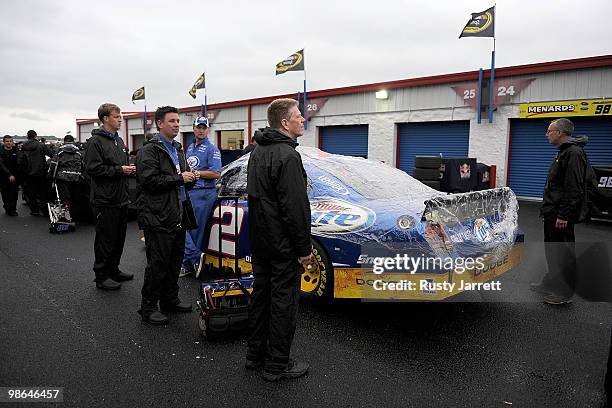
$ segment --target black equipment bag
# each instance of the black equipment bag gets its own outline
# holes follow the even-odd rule
[[[209,340],[219,337],[243,333],[248,327],[248,314],[250,294],[252,291],[254,278],[251,276],[242,277],[239,266],[239,248],[238,225],[235,221],[235,243],[234,268],[224,267],[223,262],[221,228],[219,228],[219,236],[208,239],[219,239],[218,255],[218,268],[206,266],[205,271],[199,276],[203,281],[200,286],[200,298],[197,302],[199,315],[199,326],[203,333]],[[219,196],[219,222],[222,223],[221,200],[226,199],[234,199],[234,220],[237,220],[238,202],[239,196],[227,197]]]

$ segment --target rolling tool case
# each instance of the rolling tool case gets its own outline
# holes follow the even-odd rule
[[[199,317],[199,326],[204,336],[210,339],[244,332],[248,327],[248,314],[250,293],[253,289],[253,275],[241,276],[239,265],[238,230],[237,223],[235,223],[235,249],[233,257],[233,268],[229,265],[233,256],[225,255],[228,265],[224,265],[224,255],[222,249],[222,228],[218,229],[219,237],[212,237],[212,227],[210,239],[219,239],[218,254],[218,265],[207,266],[200,276],[201,280],[199,298],[197,302]],[[222,224],[222,200],[233,200],[234,214],[235,220],[238,209],[238,197],[225,197],[219,196],[219,206],[212,211],[219,211],[219,223]]]
[[[52,203],[48,203],[48,211],[50,220],[49,229],[49,233],[58,233],[71,232],[75,231],[75,223],[72,219],[68,206],[61,202],[56,183],[52,184],[56,194],[56,201]]]

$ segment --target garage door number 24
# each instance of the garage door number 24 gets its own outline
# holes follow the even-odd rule
[[[500,96],[514,95],[515,93],[515,89],[513,85],[511,85],[507,87],[503,86],[499,86],[497,89],[497,95]],[[473,89],[468,89],[464,90],[463,95],[463,99],[465,100],[470,99],[474,99],[476,96],[476,89],[472,88]]]

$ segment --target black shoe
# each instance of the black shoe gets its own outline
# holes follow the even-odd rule
[[[187,313],[192,311],[192,305],[188,303],[178,301],[180,302],[172,304],[160,303],[160,309],[165,313],[177,312],[182,313]]]
[[[5,213],[9,216],[18,216],[18,213],[15,211],[8,211]]]
[[[264,363],[264,361],[262,360],[251,360],[247,358],[245,364],[245,368],[249,370],[254,370],[263,367]]]
[[[134,276],[133,274],[130,274],[119,271],[119,273],[111,278],[114,280],[118,282],[132,280]]]
[[[280,372],[269,372],[264,370],[263,377],[265,381],[274,382],[278,381],[282,379],[292,379],[300,377],[304,375],[308,372],[309,368],[308,363],[302,362],[298,362],[290,360],[288,364],[286,369]]]
[[[142,321],[154,325],[165,325],[169,323],[169,318],[158,310],[148,311],[145,313],[143,313],[142,309],[139,309],[138,312],[142,317]]]
[[[568,304],[572,302],[572,296],[565,296],[549,293],[544,297],[543,301],[545,304],[554,305],[563,305]]]
[[[121,288],[121,284],[113,280],[114,279],[107,278],[107,279],[101,282],[96,282],[96,286],[98,289],[107,290],[117,290]]]

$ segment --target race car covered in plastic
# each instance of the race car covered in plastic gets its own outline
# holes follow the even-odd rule
[[[298,147],[308,178],[308,192],[311,209],[313,253],[317,263],[305,268],[301,282],[302,295],[329,298],[390,299],[442,299],[492,280],[513,267],[521,260],[523,236],[518,229],[518,205],[515,195],[508,187],[469,193],[448,195],[430,188],[400,170],[379,162],[361,158],[330,154],[315,148]],[[219,265],[228,270],[238,270],[243,275],[251,272],[248,225],[248,206],[246,192],[248,154],[224,167],[218,183],[219,198],[209,221],[208,246],[205,250],[205,264],[208,271],[218,270]]]

